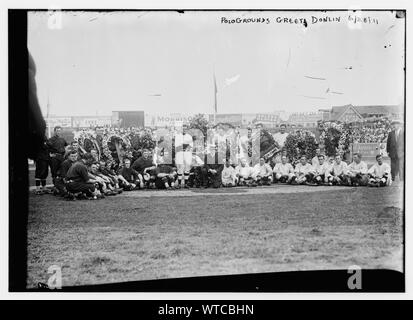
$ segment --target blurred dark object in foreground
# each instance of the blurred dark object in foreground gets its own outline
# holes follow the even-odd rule
[[[28,157],[31,159],[35,159],[44,142],[46,126],[46,123],[42,115],[40,107],[37,96],[37,88],[35,79],[36,73],[36,68],[35,63],[29,51],[28,54],[28,119],[28,138],[29,140],[27,145],[28,149]]]

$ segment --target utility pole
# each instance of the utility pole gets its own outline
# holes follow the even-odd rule
[[[46,117],[48,132],[48,138],[52,137],[51,136],[50,119],[49,120],[50,112],[50,106],[49,99],[49,95],[48,93],[47,104],[47,112]]]

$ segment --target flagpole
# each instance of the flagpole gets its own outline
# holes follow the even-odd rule
[[[47,113],[46,117],[47,121],[48,133],[48,138],[52,137],[51,136],[50,119],[49,120],[50,112],[49,95],[48,93],[47,104]]]
[[[214,126],[216,125],[216,121],[217,107],[217,88],[215,72],[215,67],[213,71],[214,88]]]

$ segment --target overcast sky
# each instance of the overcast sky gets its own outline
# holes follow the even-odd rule
[[[349,11],[335,12],[186,12],[182,14],[175,12],[62,12],[61,29],[50,28],[49,14],[45,12],[33,12],[29,14],[28,47],[36,63],[39,101],[45,116],[48,97],[50,101],[50,113],[57,115],[110,115],[113,110],[141,110],[154,113],[180,112],[187,113],[212,113],[214,102],[213,74],[215,69],[218,91],[218,113],[251,113],[284,110],[290,112],[306,112],[350,103],[354,105],[399,104],[403,102],[404,88],[404,19],[396,19],[393,12],[363,12],[363,16],[370,17],[370,23],[348,23]],[[223,17],[229,20],[236,18],[269,18],[262,23],[222,23]],[[307,19],[307,28],[301,23],[277,23],[277,17]],[[328,17],[341,21],[313,23],[313,17]]]

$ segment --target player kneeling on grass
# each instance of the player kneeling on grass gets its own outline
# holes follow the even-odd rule
[[[249,166],[246,159],[241,159],[241,164],[236,167],[236,173],[238,180],[238,185],[243,186],[256,186],[256,183],[254,169]]]
[[[372,166],[368,171],[369,179],[369,186],[376,187],[381,187],[386,186],[391,184],[390,170],[390,166],[386,163],[383,162],[383,158],[382,155],[377,155],[376,158],[377,163]]]
[[[295,178],[293,181],[294,184],[310,184],[313,179],[314,175],[314,170],[311,164],[307,162],[307,157],[303,154],[300,158],[300,162],[296,165],[295,170]]]
[[[120,168],[118,172],[119,184],[120,187],[127,191],[135,190],[139,184],[140,183],[139,178],[139,173],[133,169],[131,167],[131,163],[130,159],[126,159],[125,158],[123,167]]]
[[[334,185],[348,185],[349,183],[348,168],[347,164],[343,161],[340,154],[335,155],[335,159],[331,169],[331,173],[328,179],[329,184]]]
[[[318,185],[324,184],[328,184],[329,183],[329,179],[331,167],[330,167],[329,163],[325,162],[325,157],[323,154],[319,154],[321,155],[318,155],[318,162],[314,167],[314,175],[313,182]]]
[[[362,156],[358,153],[355,153],[353,157],[353,161],[348,167],[348,177],[349,175],[351,185],[356,186],[366,186],[368,183],[368,168],[366,163],[361,160]]]
[[[265,163],[265,159],[264,158],[260,158],[259,163],[254,166],[254,172],[256,180],[258,185],[271,185],[271,184],[273,180],[273,173],[271,168],[269,164]]]
[[[227,159],[226,158],[224,167],[221,173],[221,178],[223,187],[233,187],[237,185],[237,181],[238,181],[235,169],[232,167],[229,159]]]
[[[289,163],[287,161],[287,156],[282,154],[281,159],[281,163],[276,163],[273,170],[274,178],[276,183],[291,183],[291,182],[295,177],[294,170],[293,166]]]
[[[85,194],[88,199],[97,199],[97,194],[95,185],[95,181],[90,179],[88,169],[86,165],[90,165],[94,160],[93,156],[89,154],[85,154],[80,161],[78,161],[71,166],[68,171],[66,176],[67,182],[66,187],[68,191],[72,194],[79,195]]]

